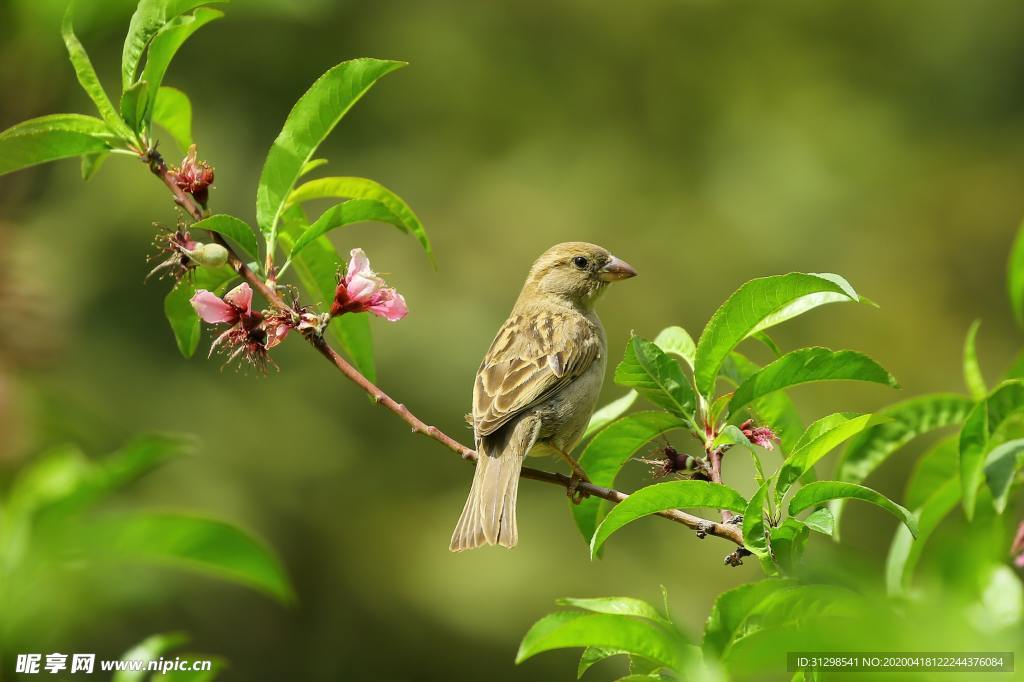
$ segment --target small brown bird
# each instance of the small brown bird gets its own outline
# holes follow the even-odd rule
[[[553,454],[565,458],[572,468],[574,480],[586,479],[569,453],[584,432],[600,392],[606,365],[606,338],[593,304],[609,282],[636,276],[635,269],[599,246],[583,242],[567,242],[550,247],[533,265],[510,316],[501,327],[477,371],[473,394],[472,416],[478,460],[469,496],[451,540],[450,549],[457,552],[486,544],[513,547],[517,542],[516,504],[520,471],[526,454]]]

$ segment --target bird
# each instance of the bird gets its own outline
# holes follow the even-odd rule
[[[569,453],[585,431],[601,390],[606,366],[606,335],[593,306],[609,283],[636,276],[632,266],[599,246],[584,242],[566,242],[550,247],[533,264],[512,311],[495,336],[476,373],[470,416],[478,460],[467,501],[451,538],[450,551],[458,552],[486,545],[515,546],[518,541],[516,510],[520,472],[525,456],[550,454],[564,458],[573,470],[568,494],[574,498],[577,483],[588,479]]]

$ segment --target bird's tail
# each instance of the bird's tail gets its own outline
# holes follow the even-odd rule
[[[516,517],[517,496],[520,472],[526,453],[532,445],[533,438],[529,438],[530,443],[523,443],[513,429],[512,437],[501,443],[487,443],[488,439],[481,440],[478,444],[478,459],[470,493],[451,539],[450,550],[456,552],[475,548],[485,544],[490,545],[498,544],[511,549],[517,544],[518,536]]]

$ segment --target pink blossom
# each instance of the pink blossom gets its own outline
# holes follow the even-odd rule
[[[391,321],[401,320],[408,312],[404,297],[392,288],[387,287],[384,281],[371,269],[369,261],[362,249],[352,249],[346,274],[339,281],[330,313],[333,317],[348,312],[370,312]]]
[[[282,330],[275,326],[273,338],[268,334],[263,314],[252,309],[252,291],[247,283],[242,283],[230,291],[221,299],[211,292],[204,290],[197,291],[190,301],[200,318],[209,324],[228,324],[232,326],[218,336],[211,345],[210,355],[221,346],[228,355],[228,363],[242,356],[255,367],[265,369],[269,360],[266,351],[278,344],[287,333],[287,329]]]
[[[179,168],[170,168],[170,175],[180,189],[191,194],[201,205],[206,206],[209,194],[209,188],[214,180],[214,170],[207,162],[197,160],[197,149],[193,143],[189,149]]]
[[[774,450],[775,443],[780,442],[780,439],[771,428],[754,426],[753,420],[749,419],[739,426],[739,428],[751,443],[769,450]]]

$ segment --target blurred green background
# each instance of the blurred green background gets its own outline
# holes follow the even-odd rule
[[[630,330],[649,337],[671,323],[697,333],[719,302],[749,277],[794,270],[841,273],[881,308],[833,306],[788,324],[773,334],[783,348],[812,344],[866,351],[898,376],[904,397],[932,390],[962,390],[958,356],[969,322],[983,318],[979,345],[990,380],[1003,371],[1020,342],[1003,295],[1005,257],[1024,208],[1024,5],[1014,0],[946,0],[776,3],[654,0],[626,5],[579,0],[474,3],[454,0],[357,2],[240,0],[186,44],[165,81],[191,95],[199,153],[217,168],[212,208],[254,220],[255,187],[265,153],[294,101],[320,73],[343,59],[369,55],[412,63],[374,88],[320,150],[330,174],[367,176],[396,190],[416,209],[433,240],[439,267],[433,271],[413,241],[387,226],[363,225],[334,233],[341,251],[360,245],[407,299],[412,312],[401,324],[374,323],[381,386],[427,421],[470,442],[465,423],[474,371],[535,256],[558,240],[597,241],[634,265],[642,276],[609,290],[600,309],[615,361]],[[433,441],[417,438],[297,342],[275,352],[282,371],[266,377],[219,370],[217,361],[181,359],[161,313],[166,282],[142,285],[154,222],[176,220],[166,191],[136,162],[115,156],[88,185],[70,160],[0,179],[0,464],[6,476],[44,447],[72,440],[98,455],[143,430],[194,432],[202,439],[198,456],[163,468],[121,497],[118,504],[198,510],[232,520],[266,538],[279,552],[300,597],[291,608],[208,578],[117,568],[103,593],[65,595],[77,617],[42,623],[30,640],[38,650],[94,651],[110,659],[152,631],[187,630],[196,647],[232,661],[225,679],[529,680],[566,678],[575,656],[565,651],[512,666],[518,639],[557,597],[626,594],[656,600],[664,584],[680,622],[697,632],[717,592],[760,575],[755,562],[733,570],[720,565],[729,547],[660,522],[637,523],[592,564],[557,489],[526,481],[520,492],[520,548],[451,555],[446,547],[469,485],[471,468]],[[91,109],[65,59],[59,31],[63,0],[2,0],[0,12],[0,129],[35,115]],[[113,92],[131,0],[80,2],[75,25],[109,91]],[[858,506],[844,516],[844,550],[878,573],[895,522],[880,511]],[[794,394],[807,419],[838,410],[873,410],[902,396],[880,387],[809,387]],[[900,455],[869,482],[897,499],[917,446]],[[752,488],[742,464],[726,461],[725,477],[746,495]],[[625,482],[646,475],[638,463]],[[608,379],[606,398],[622,393]]]

